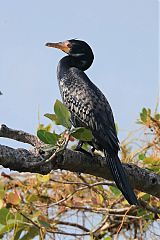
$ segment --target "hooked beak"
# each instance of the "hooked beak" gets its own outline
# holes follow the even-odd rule
[[[45,46],[53,48],[57,48],[65,52],[65,53],[69,53],[72,47],[71,43],[68,41],[63,41],[65,42],[53,43],[46,43]]]

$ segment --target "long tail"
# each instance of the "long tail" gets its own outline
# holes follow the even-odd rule
[[[114,180],[117,186],[120,190],[128,202],[129,204],[134,205],[140,205],[137,199],[135,194],[132,189],[130,185],[124,169],[122,165],[118,156],[118,155],[115,154],[111,156],[106,153],[108,152],[104,151],[105,156],[106,158],[107,164],[110,169]]]

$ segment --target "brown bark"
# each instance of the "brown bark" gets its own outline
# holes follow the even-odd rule
[[[34,147],[30,150],[22,148],[14,149],[8,146],[0,145],[0,163],[3,167],[20,172],[28,172],[46,174],[50,173],[53,170],[61,169],[62,170],[67,170],[72,172],[85,173],[100,177],[109,180],[113,180],[110,172],[106,165],[104,158],[100,156],[90,156],[90,155],[68,149],[61,151],[51,160],[47,161],[52,154],[50,151],[46,154],[39,153],[40,146],[42,144],[36,136],[26,133],[22,131],[16,130],[11,129],[4,125],[1,125],[0,130],[0,137],[10,138],[21,142],[28,143]],[[160,175],[154,173],[148,170],[139,167],[133,164],[123,164],[130,181],[131,185],[136,189],[150,194],[159,198],[160,198]]]

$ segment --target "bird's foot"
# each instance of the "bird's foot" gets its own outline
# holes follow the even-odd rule
[[[93,147],[92,147],[90,152],[93,157],[94,155],[94,151],[97,150]]]
[[[81,152],[90,156],[92,156],[92,154],[86,150],[82,148],[83,144],[83,141],[79,141],[75,149],[75,151],[77,151]]]
[[[75,149],[77,151],[81,151],[82,149],[83,142],[81,141],[79,141]]]

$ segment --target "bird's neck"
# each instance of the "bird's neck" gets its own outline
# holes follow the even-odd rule
[[[66,74],[67,74],[67,73],[71,67],[75,67],[83,71],[87,70],[91,65],[93,61],[93,59],[87,59],[87,57],[83,56],[79,57],[65,56],[65,57],[61,59],[58,65],[57,72],[58,75],[60,79]]]

